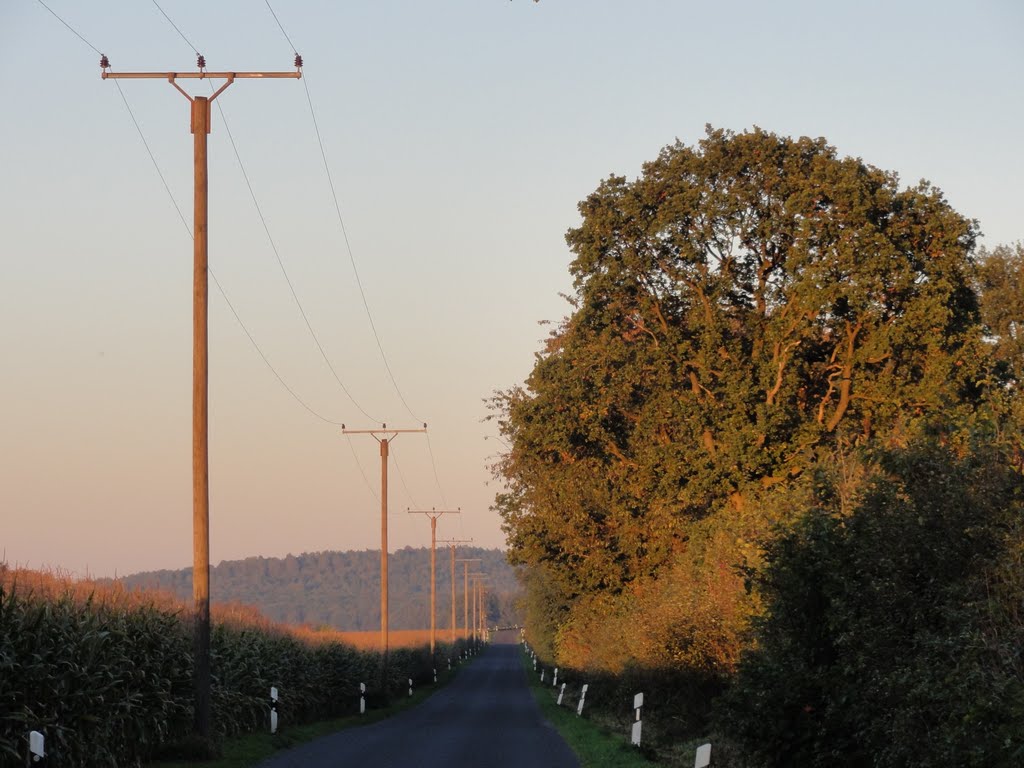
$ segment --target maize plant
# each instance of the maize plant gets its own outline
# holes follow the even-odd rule
[[[45,733],[49,768],[139,765],[191,736],[193,703],[192,622],[187,607],[165,595],[129,592],[64,581],[31,572],[0,572],[0,766],[25,764],[29,731]],[[211,646],[212,676],[211,697],[214,728],[225,737],[267,728],[271,685],[279,689],[281,726],[356,712],[358,683],[366,682],[385,698],[405,689],[409,677],[419,685],[431,681],[433,664],[427,648],[392,650],[385,692],[379,690],[380,655],[334,642],[311,639],[308,632],[290,633],[287,627],[275,626],[252,611],[215,612]]]

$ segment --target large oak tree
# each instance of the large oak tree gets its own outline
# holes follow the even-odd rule
[[[495,468],[508,487],[497,499],[514,559],[543,571],[552,611],[561,617],[558,643],[586,655],[595,624],[609,620],[636,656],[710,666],[731,665],[746,606],[734,564],[756,556],[764,536],[786,511],[771,502],[774,492],[849,446],[877,441],[899,446],[935,415],[973,409],[986,351],[972,282],[976,224],[952,210],[940,191],[926,182],[905,189],[894,174],[840,155],[822,139],[788,139],[757,129],[739,134],[710,129],[698,146],[668,145],[635,181],[611,175],[579,206],[583,222],[567,234],[575,283],[571,314],[551,336],[525,386],[499,393],[493,402],[510,449]],[[648,611],[668,589],[676,611],[652,627]]]

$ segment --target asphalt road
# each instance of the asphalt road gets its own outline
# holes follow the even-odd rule
[[[569,747],[542,715],[528,687],[515,632],[498,633],[489,649],[461,670],[454,681],[416,707],[386,720],[323,737],[282,753],[259,764],[259,768],[503,768],[578,768],[579,762]]]

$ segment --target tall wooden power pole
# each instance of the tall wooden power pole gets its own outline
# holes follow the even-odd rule
[[[459,540],[451,539],[440,541],[449,546],[451,558],[451,620],[450,624],[451,638],[453,644],[456,640],[456,588],[455,584],[456,578],[455,574],[456,566],[456,547],[460,544],[472,543],[473,539],[467,540]]]
[[[384,423],[380,429],[358,430],[350,430],[342,423],[342,434],[369,434],[380,443],[381,469],[381,635],[381,680],[384,684],[388,663],[389,640],[388,551],[387,525],[388,505],[388,474],[387,469],[390,443],[401,433],[425,433],[428,426],[424,423],[422,428],[412,429],[388,429]]]
[[[193,308],[193,448],[192,455],[193,477],[193,591],[195,621],[194,654],[194,729],[202,739],[210,737],[210,643],[209,554],[208,401],[208,320],[207,311],[208,289],[208,182],[207,137],[211,129],[209,105],[237,79],[301,78],[302,57],[296,56],[294,72],[206,72],[203,56],[198,57],[199,72],[111,72],[108,57],[102,56],[102,79],[165,79],[191,102],[191,131],[194,137],[194,216],[193,229],[194,251]],[[191,96],[177,84],[178,79],[225,80],[224,84],[210,96]]]
[[[414,510],[408,509],[408,514],[425,514],[430,518],[431,526],[431,562],[430,577],[431,581],[430,594],[430,644],[431,658],[433,659],[435,647],[436,617],[436,570],[435,566],[436,560],[436,526],[438,517],[443,514],[459,514],[461,509],[449,510]]]

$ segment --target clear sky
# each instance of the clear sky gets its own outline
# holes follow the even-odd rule
[[[531,0],[277,0],[272,6],[300,53],[351,248],[381,342],[408,410],[395,392],[375,344],[334,208],[303,84],[293,80],[236,82],[219,99],[274,244],[318,341],[357,406],[336,382],[296,306],[215,107],[210,142],[210,265],[249,332],[281,377],[319,417],[297,403],[266,366],[214,286],[210,294],[211,560],[379,546],[379,452],[369,436],[345,437],[326,419],[354,426],[430,424],[430,438],[404,434],[393,445],[390,548],[428,544],[430,526],[405,508],[462,507],[462,516],[441,518],[438,534],[503,547],[486,458],[499,449],[484,401],[494,390],[522,383],[548,330],[537,321],[560,319],[568,309],[558,293],[571,289],[564,232],[579,221],[575,205],[612,172],[632,177],[669,142],[700,140],[706,123],[739,131],[757,125],[784,135],[824,136],[842,152],[899,174],[908,185],[927,177],[962,214],[979,219],[988,246],[1023,239],[1024,5],[1016,0],[846,2]],[[114,82],[101,80],[97,55],[34,0],[0,0],[0,516],[0,545],[9,563],[103,575],[191,565],[191,239],[162,185]],[[150,1],[46,2],[120,71],[194,71],[195,54]],[[293,51],[263,2],[162,0],[161,7],[215,70],[291,70]],[[187,102],[167,82],[122,81],[123,92],[178,204],[191,225],[192,151]]]

